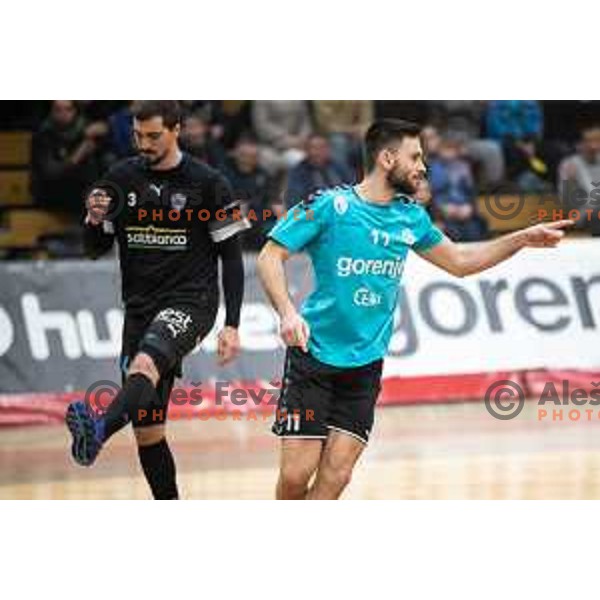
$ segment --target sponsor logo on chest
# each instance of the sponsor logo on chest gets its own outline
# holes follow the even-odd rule
[[[147,227],[126,227],[127,243],[128,249],[140,249],[149,250],[156,249],[170,251],[184,251],[188,249],[190,236],[188,230],[184,229],[173,229],[161,228],[151,225]]]

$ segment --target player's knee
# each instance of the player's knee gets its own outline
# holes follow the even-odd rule
[[[173,340],[161,334],[161,332],[151,327],[146,332],[140,342],[138,349],[138,356],[144,356],[144,367],[149,366],[147,359],[150,359],[153,371],[157,375],[157,380],[168,373],[175,367],[177,360],[177,353]]]
[[[141,374],[148,378],[154,386],[156,386],[160,377],[159,370],[152,357],[146,353],[140,352],[134,358],[128,371],[128,378],[135,374]]]
[[[325,483],[333,488],[341,490],[348,486],[351,480],[353,471],[353,467],[341,461],[327,461],[320,467],[320,477]]]
[[[154,425],[156,426],[144,427],[134,427],[134,432],[136,440],[138,446],[142,447],[146,446],[150,446],[158,443],[164,439],[166,435],[165,426],[163,425]]]
[[[280,479],[281,485],[285,488],[295,490],[301,490],[307,488],[312,474],[311,470],[293,465],[288,466],[286,465],[281,468],[280,475]]]

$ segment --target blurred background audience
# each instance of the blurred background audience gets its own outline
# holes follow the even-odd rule
[[[182,149],[203,162],[216,169],[221,170],[224,168],[225,158],[225,151],[218,139],[212,135],[209,119],[203,111],[196,109],[195,111],[185,114],[183,118],[180,139],[180,144]]]
[[[131,108],[132,110],[133,101],[129,101],[127,104],[108,116],[108,146],[106,159],[109,163],[135,154],[135,149],[133,141],[132,116]]]
[[[481,101],[438,101],[433,104],[432,111],[432,119],[442,133],[462,142],[466,154],[473,165],[478,185],[482,188],[493,188],[503,181],[505,174],[505,166],[502,146],[498,140],[482,136],[482,122],[485,109],[485,103]]]
[[[346,162],[339,162],[333,158],[331,145],[329,140],[325,135],[314,133],[309,136],[306,145],[306,158],[289,171],[286,198],[286,206],[291,206],[318,190],[350,183],[354,183],[352,174]]]
[[[272,175],[286,168],[291,168],[297,164],[304,158],[306,142],[312,130],[311,120],[307,101],[254,101],[252,111],[252,124],[260,144],[261,165]]]
[[[563,204],[570,209],[578,209],[581,215],[578,221],[578,226],[585,225],[585,213],[586,209],[600,210],[600,124],[592,124],[582,129],[580,139],[575,152],[564,159],[559,166],[557,186]]]
[[[89,123],[80,112],[75,102],[71,100],[57,100],[52,102],[49,113],[32,139],[31,170],[32,174],[31,185],[32,196],[35,204],[42,208],[62,211],[78,216],[81,211],[81,199],[86,189],[99,175],[100,164],[98,152],[102,138],[107,134],[107,125],[102,122]]]
[[[235,196],[241,200],[248,213],[253,210],[256,218],[251,221],[253,228],[246,236],[246,247],[258,250],[263,244],[266,238],[266,234],[276,221],[276,216],[281,213],[282,199],[274,180],[259,163],[259,148],[256,138],[249,133],[238,138],[237,142],[225,164],[224,173],[231,185]]]
[[[415,120],[423,126],[423,142],[429,167],[429,180],[417,194],[449,236],[460,241],[477,240],[525,225],[523,219],[502,220],[486,212],[486,197],[505,194],[546,194],[559,209],[600,207],[600,118],[600,101],[394,101],[336,100],[310,101],[184,100],[181,139],[183,149],[225,174],[248,211],[255,210],[254,228],[246,237],[246,248],[257,249],[285,207],[323,187],[352,183],[362,176],[361,139],[374,118],[391,117]],[[135,153],[132,137],[131,101],[65,101],[7,101],[0,104],[0,252],[3,257],[70,256],[79,254],[73,244],[48,246],[47,239],[72,236],[82,216],[84,191],[114,162]],[[583,212],[580,219],[580,228],[595,228]]]
[[[470,163],[466,159],[466,143],[462,135],[446,133],[439,141],[436,153],[431,157],[429,165],[429,180],[432,198],[432,210],[448,236],[455,241],[481,241],[487,236],[487,229],[485,223],[478,213],[476,202],[477,197],[475,183]]]
[[[374,101],[351,101],[336,100],[332,101],[313,101],[316,130],[328,137],[334,160],[340,165],[349,166],[358,174],[362,169],[362,141],[369,126],[374,121]]]

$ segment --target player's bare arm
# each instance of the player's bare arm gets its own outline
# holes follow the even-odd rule
[[[564,230],[575,223],[570,220],[562,220],[549,223],[535,225],[490,241],[466,244],[456,244],[447,238],[429,250],[418,254],[423,258],[451,274],[458,277],[463,277],[484,271],[508,259],[524,248],[551,248],[557,246],[566,234]]]
[[[280,333],[283,340],[288,346],[298,346],[306,353],[307,345],[310,333],[308,325],[296,309],[290,297],[286,280],[284,263],[290,258],[291,254],[286,248],[269,240],[258,257],[257,266],[259,277],[270,301],[280,318]]]

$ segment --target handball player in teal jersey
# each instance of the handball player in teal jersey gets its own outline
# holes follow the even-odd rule
[[[337,499],[349,483],[354,466],[368,442],[373,425],[375,404],[380,390],[383,363],[393,331],[393,322],[404,266],[409,249],[458,278],[478,273],[506,260],[525,247],[555,247],[572,221],[541,224],[489,241],[464,245],[452,243],[431,221],[425,209],[414,200],[414,194],[427,173],[417,125],[399,120],[385,120],[374,123],[365,135],[365,178],[357,185],[325,190],[304,199],[272,230],[258,260],[258,271],[266,292],[280,318],[280,331],[287,348],[282,386],[273,432],[281,438],[280,470],[276,493],[278,499]],[[315,286],[299,312],[291,301],[285,278],[284,263],[293,253],[307,252],[315,273]]]

